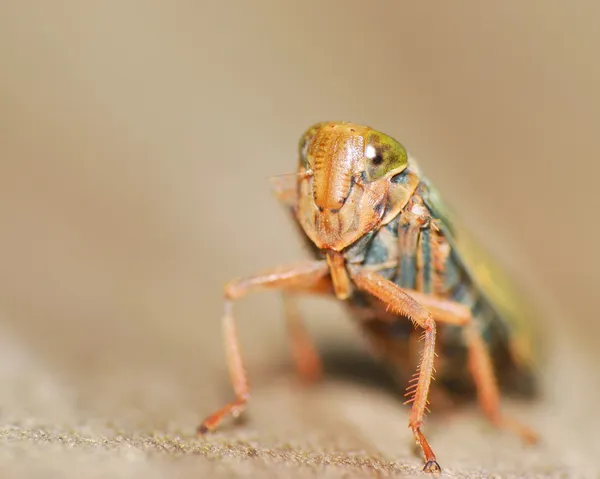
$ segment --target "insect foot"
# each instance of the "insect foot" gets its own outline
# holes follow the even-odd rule
[[[440,474],[441,472],[441,468],[438,463],[434,460],[429,460],[425,465],[423,469],[424,472],[435,474]]]

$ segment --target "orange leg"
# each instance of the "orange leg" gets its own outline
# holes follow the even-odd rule
[[[320,358],[308,333],[304,324],[297,304],[296,297],[301,294],[307,294],[333,296],[333,287],[331,279],[328,274],[316,281],[303,285],[299,285],[291,289],[284,290],[283,295],[286,319],[292,355],[298,374],[302,380],[309,384],[318,381],[322,376],[323,368]]]
[[[314,345],[309,336],[305,326],[302,320],[295,296],[289,293],[284,293],[283,297],[286,311],[286,317],[290,341],[291,352],[298,374],[303,381],[310,384],[319,380],[322,376],[323,370],[322,363]]]
[[[521,436],[526,443],[535,443],[538,439],[536,434],[531,429],[515,420],[502,415],[500,407],[500,394],[488,348],[473,322],[470,310],[463,305],[452,301],[440,299],[416,291],[404,290],[432,313],[436,321],[457,325],[465,326],[465,333],[469,353],[468,366],[475,383],[479,403],[482,410],[486,416],[495,426],[509,429]]]
[[[469,353],[469,368],[474,379],[480,405],[484,413],[494,425],[511,429],[529,443],[537,442],[537,436],[532,430],[516,421],[503,416],[500,410],[500,396],[491,359],[486,345],[476,328],[469,309],[458,303],[441,299],[415,291],[403,289],[374,272],[362,271],[356,268],[350,268],[354,282],[359,288],[372,294],[386,304],[393,312],[407,317],[424,329],[424,343],[415,383],[409,386],[410,402],[413,402],[409,423],[417,442],[422,448],[426,462],[424,470],[428,472],[437,472],[441,470],[433,452],[421,430],[422,423],[427,406],[429,389],[434,370],[433,361],[435,354],[435,324],[434,320],[448,324],[465,326],[465,331]]]
[[[350,271],[353,279],[358,288],[371,294],[383,302],[395,313],[407,317],[417,325],[424,329],[424,344],[416,376],[416,383],[408,389],[413,397],[407,402],[413,402],[409,421],[409,425],[417,442],[421,447],[425,460],[424,472],[440,473],[441,469],[434,453],[421,429],[427,405],[427,398],[434,370],[436,327],[432,314],[401,288],[392,282],[373,272],[367,272],[351,267]]]
[[[230,281],[225,287],[225,314],[222,321],[228,367],[235,396],[235,400],[227,404],[206,418],[198,428],[198,433],[203,434],[213,430],[217,427],[224,417],[229,415],[236,417],[243,412],[249,398],[250,390],[247,375],[243,363],[235,323],[232,312],[233,306],[233,301],[253,292],[267,289],[302,290],[316,283],[326,275],[329,270],[325,261],[311,261],[283,268],[274,269],[252,277]]]
[[[469,353],[468,365],[475,382],[479,403],[482,410],[487,417],[495,426],[509,429],[521,436],[526,443],[532,444],[538,442],[538,437],[536,433],[526,426],[521,424],[517,421],[502,415],[500,408],[500,395],[492,363],[488,349],[480,334],[477,330],[474,324],[470,324],[466,329],[465,333],[467,338]]]

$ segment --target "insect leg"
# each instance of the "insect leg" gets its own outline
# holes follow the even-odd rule
[[[296,298],[300,294],[314,294],[333,295],[331,280],[327,277],[323,277],[318,281],[304,287],[299,287],[283,291],[283,296],[286,319],[290,341],[291,351],[297,371],[301,379],[308,383],[312,383],[318,380],[322,375],[322,363],[311,339],[310,339],[301,317]]]
[[[320,358],[312,341],[309,336],[301,316],[295,296],[284,292],[283,296],[285,308],[285,313],[290,343],[291,352],[298,375],[305,383],[312,383],[317,381],[321,378],[323,370],[322,364]]]
[[[233,306],[233,301],[253,292],[268,289],[292,289],[316,282],[326,274],[328,270],[326,262],[313,261],[282,268],[274,269],[255,276],[231,281],[225,287],[225,314],[222,321],[225,346],[230,377],[235,394],[235,400],[227,404],[206,418],[198,428],[198,433],[203,434],[213,430],[217,427],[224,417],[230,415],[236,418],[245,409],[249,396],[249,385],[242,358],[235,323],[232,312]]]
[[[487,346],[476,327],[469,308],[457,302],[441,299],[415,291],[403,290],[406,292],[432,313],[436,321],[443,322],[449,324],[464,326],[469,356],[468,361],[468,366],[476,386],[478,401],[483,412],[490,421],[496,426],[512,430],[520,436],[528,443],[535,443],[538,439],[536,434],[531,429],[515,420],[504,416],[501,412],[500,403],[500,394],[490,354]]]
[[[525,442],[532,444],[537,442],[538,438],[536,433],[526,426],[521,424],[517,421],[506,417],[501,413],[500,402],[500,395],[489,351],[483,339],[473,323],[467,326],[465,332],[467,340],[469,353],[468,366],[475,383],[477,391],[478,401],[482,410],[491,422],[498,427],[509,429],[521,436]]]
[[[464,326],[471,322],[471,310],[466,306],[456,302],[438,298],[434,296],[417,291],[403,288],[402,290],[432,313],[436,321],[451,325]]]
[[[352,279],[358,288],[371,294],[386,304],[393,312],[411,319],[417,325],[424,329],[424,344],[418,370],[417,381],[412,402],[413,402],[409,422],[409,426],[422,450],[426,461],[424,472],[440,472],[441,468],[437,462],[436,457],[421,429],[427,403],[428,394],[434,370],[436,327],[432,314],[402,289],[392,282],[375,273],[362,271],[357,268],[350,268]]]

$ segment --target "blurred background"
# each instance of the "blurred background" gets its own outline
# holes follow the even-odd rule
[[[86,429],[88,436],[170,430],[194,441],[193,429],[201,418],[230,397],[220,334],[222,286],[228,279],[305,257],[295,230],[271,194],[267,177],[294,171],[298,136],[315,121],[341,119],[372,125],[404,142],[471,231],[514,275],[542,313],[538,324],[546,352],[544,405],[527,411],[531,422],[546,435],[547,448],[535,460],[567,467],[581,466],[600,429],[590,406],[599,398],[597,349],[600,271],[599,228],[596,220],[600,106],[599,5],[593,2],[454,2],[450,3],[337,1],[263,2],[153,1],[49,2],[3,1],[0,8],[0,404],[4,435],[13,442],[0,457],[6,467],[17,467],[23,457],[10,448],[30,448],[29,432],[53,426],[61,431]],[[276,397],[290,361],[278,295],[266,294],[240,301],[236,309],[247,366],[257,388],[247,426],[260,444],[275,444],[284,430],[269,425],[268,417],[279,404],[282,419],[296,413]],[[359,336],[337,305],[310,299],[302,305],[320,348],[346,348],[365,354]],[[378,438],[378,429],[364,425],[375,451],[394,461],[409,444],[404,412],[389,393],[376,396],[399,427]],[[354,397],[357,413],[339,420],[359,422],[365,392],[348,384],[342,397],[332,388],[323,398]],[[286,431],[286,441],[316,433],[306,421]],[[437,447],[452,447],[452,432],[443,430]],[[345,445],[336,426],[315,423]],[[260,439],[268,429],[275,439]],[[14,427],[25,432],[16,441]]]

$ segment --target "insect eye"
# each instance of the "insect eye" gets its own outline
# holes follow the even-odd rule
[[[371,159],[371,165],[376,166],[380,166],[383,164],[384,160],[384,159],[381,153],[380,152],[375,154],[377,155]]]
[[[366,167],[366,176],[369,181],[374,181],[381,178],[395,176],[407,167],[407,155],[406,151],[402,145],[392,138],[380,132],[372,131],[368,136],[365,149]]]

